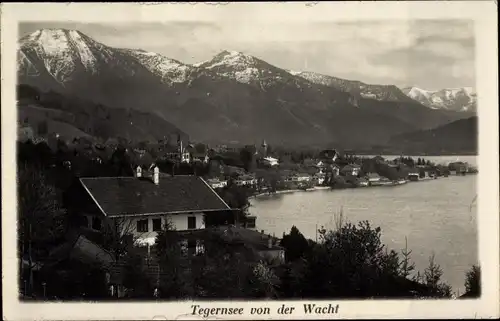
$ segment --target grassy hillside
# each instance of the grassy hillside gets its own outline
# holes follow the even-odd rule
[[[36,133],[57,133],[68,140],[77,137],[90,136],[100,140],[104,140],[121,137],[133,142],[144,141],[156,141],[165,137],[173,138],[179,133],[183,139],[188,139],[188,135],[172,124],[157,116],[149,113],[126,109],[112,108],[74,97],[52,92],[41,92],[36,88],[21,84],[18,89],[18,121],[23,124],[30,125]]]

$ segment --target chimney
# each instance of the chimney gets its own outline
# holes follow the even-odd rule
[[[141,178],[142,176],[142,168],[139,166],[137,166],[136,171],[136,176],[137,178]]]
[[[159,185],[159,177],[160,175],[159,170],[157,166],[155,166],[153,172],[153,180],[154,184]]]
[[[272,243],[272,239],[270,236],[268,239],[268,248],[271,249],[273,244],[272,245],[273,241]]]

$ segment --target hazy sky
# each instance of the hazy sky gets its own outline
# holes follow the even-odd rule
[[[394,84],[401,87],[414,86],[433,90],[452,87],[475,86],[474,45],[474,30],[472,21],[448,20],[428,20],[369,22],[257,22],[246,19],[241,21],[199,22],[186,21],[159,23],[132,23],[94,24],[48,22],[23,24],[19,26],[20,37],[41,28],[57,28],[76,29],[104,44],[115,47],[142,49],[159,53],[186,63],[193,63],[209,59],[222,50],[237,50],[260,58],[281,68],[312,71],[343,78],[379,84]]]

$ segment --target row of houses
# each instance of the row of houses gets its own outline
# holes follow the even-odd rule
[[[280,176],[280,180],[284,182],[300,184],[305,183],[311,183],[314,185],[321,185],[324,183],[326,176],[326,167],[317,167],[311,172],[302,172],[282,170],[278,172]],[[236,177],[233,179],[233,183],[238,186],[256,187],[260,183],[264,183],[264,178],[257,179],[254,173],[235,173]],[[360,169],[359,165],[351,164],[346,166],[341,169],[337,166],[331,166],[330,169],[334,176],[343,175],[349,175],[358,176]],[[213,178],[207,179],[207,183],[213,188],[223,188],[228,185],[229,179],[225,178]]]

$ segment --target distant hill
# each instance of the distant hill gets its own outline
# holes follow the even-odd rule
[[[47,123],[47,133],[56,133],[67,139],[72,139],[76,137],[93,137],[104,142],[109,138],[116,138],[120,137],[134,142],[145,141],[156,141],[165,137],[173,138],[179,133],[183,139],[188,140],[188,135],[180,130],[175,126],[155,115],[130,109],[111,108],[72,96],[63,95],[55,92],[42,92],[35,88],[27,85],[18,85],[18,122],[31,127],[37,132],[41,123]]]
[[[419,154],[423,153],[444,154],[477,154],[478,146],[478,118],[475,116],[466,119],[462,119],[443,126],[438,127],[430,130],[422,130],[395,136],[390,141],[390,145],[403,151],[407,154]]]

